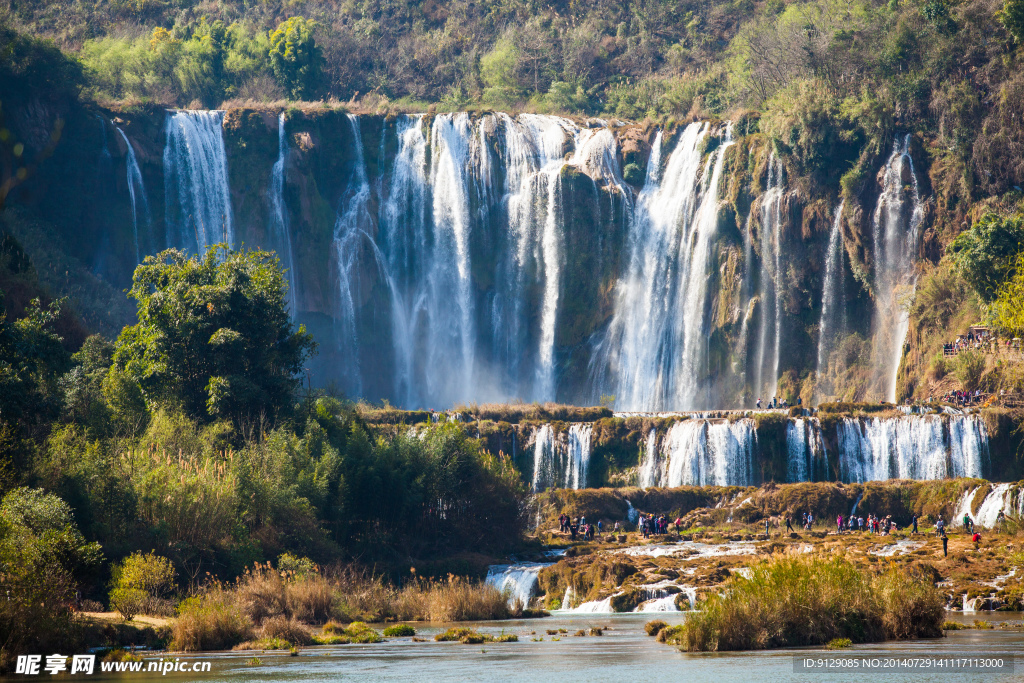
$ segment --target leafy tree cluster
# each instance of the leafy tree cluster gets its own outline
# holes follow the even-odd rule
[[[503,552],[518,544],[524,523],[525,488],[509,460],[489,453],[456,424],[429,426],[417,432],[375,434],[345,400],[299,386],[299,370],[314,346],[309,335],[293,326],[285,311],[285,282],[278,261],[262,251],[235,252],[218,245],[199,258],[167,251],[138,266],[130,294],[138,306],[138,324],[125,328],[114,343],[92,335],[77,350],[65,349],[53,328],[57,307],[32,306],[17,320],[0,317],[0,460],[4,468],[0,483],[0,585],[18,597],[0,605],[0,664],[17,652],[55,650],[74,634],[69,609],[76,597],[105,601],[125,615],[167,609],[168,592],[182,593],[210,575],[230,580],[252,565],[286,553],[320,563],[360,561],[405,573],[410,565],[469,550]],[[24,626],[33,619],[64,641]]]

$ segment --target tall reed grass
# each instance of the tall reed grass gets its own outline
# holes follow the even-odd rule
[[[927,581],[893,569],[874,575],[863,573],[844,557],[829,558],[802,558],[786,557],[770,560],[753,567],[750,578],[733,576],[722,594],[709,597],[702,612],[694,613],[682,626],[675,629],[666,642],[680,645],[687,651],[742,650],[825,644],[836,638],[848,638],[855,643],[924,637],[941,637],[945,603],[939,591]]]
[[[443,580],[414,580],[399,588],[386,582],[380,577],[355,568],[339,568],[328,571],[283,571],[268,565],[254,565],[232,585],[212,585],[202,594],[183,603],[174,626],[172,648],[189,651],[219,649],[233,646],[258,634],[264,638],[276,638],[299,644],[310,642],[309,626],[330,622],[439,621],[448,622],[505,619],[524,615],[524,608],[518,604],[510,605],[507,595],[488,584],[451,576]]]

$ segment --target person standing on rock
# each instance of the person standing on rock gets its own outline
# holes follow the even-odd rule
[[[912,516],[912,533],[917,535],[918,531],[918,518],[916,514]]]
[[[943,548],[944,557],[948,557],[948,538],[945,533],[944,528],[940,530]]]

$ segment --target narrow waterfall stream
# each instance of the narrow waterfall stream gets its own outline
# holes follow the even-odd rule
[[[846,200],[842,200],[835,210],[832,227],[829,238],[823,287],[817,353],[816,376],[817,380],[816,393],[819,396],[833,393],[834,388],[830,381],[824,379],[831,354],[834,350],[836,342],[841,339],[845,332],[846,323],[844,258],[845,252],[842,235],[842,215]]]
[[[915,267],[923,213],[923,204],[919,195],[918,182],[909,150],[911,137],[908,133],[902,141],[897,140],[885,168],[882,193],[879,197],[873,217],[874,282],[876,306],[874,328],[875,378],[879,399],[895,402],[897,375],[909,322],[909,305],[915,288],[917,275]]]
[[[282,267],[286,269],[286,277],[289,285],[288,302],[292,316],[296,314],[297,290],[296,263],[294,259],[289,226],[288,209],[286,205],[284,194],[285,166],[289,150],[286,131],[286,115],[282,111],[278,117],[278,157],[273,166],[267,195],[270,205],[270,230],[276,251],[281,261]]]
[[[148,200],[141,173],[134,150],[128,138],[120,127],[115,127],[125,144],[126,148],[126,164],[127,182],[131,203],[133,224],[134,244],[137,264],[141,262],[143,251],[149,252],[152,248],[150,231],[152,223]],[[141,240],[139,235],[140,207],[146,231],[145,240]]]

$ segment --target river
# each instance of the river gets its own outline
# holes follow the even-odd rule
[[[865,673],[823,675],[793,672],[794,654],[819,655],[823,650],[801,649],[738,653],[684,654],[645,635],[642,626],[653,617],[648,614],[580,615],[565,614],[543,619],[463,624],[491,634],[516,633],[519,643],[472,645],[433,642],[433,636],[448,626],[416,624],[419,636],[430,640],[421,644],[404,637],[373,645],[326,646],[304,649],[298,657],[268,653],[238,652],[209,654],[213,667],[207,680],[227,680],[247,683],[261,681],[398,681],[423,682],[512,681],[522,683],[562,680],[621,683],[638,680],[663,681],[696,680],[720,683],[759,681],[865,681]],[[835,654],[877,657],[902,656],[947,656],[973,654],[997,655],[1024,651],[1024,631],[967,630],[949,632],[947,638],[856,646]],[[868,679],[911,681],[1021,681],[1020,675],[931,673],[902,673],[892,676],[867,674]],[[1022,614],[980,614],[963,616],[950,614],[950,618],[971,622],[973,617],[997,620],[1022,618]],[[596,626],[606,627],[603,636],[573,637],[574,632]],[[656,615],[672,625],[686,619],[683,612]],[[568,630],[557,641],[545,631],[560,628]],[[255,654],[263,663],[255,667],[247,663]]]

